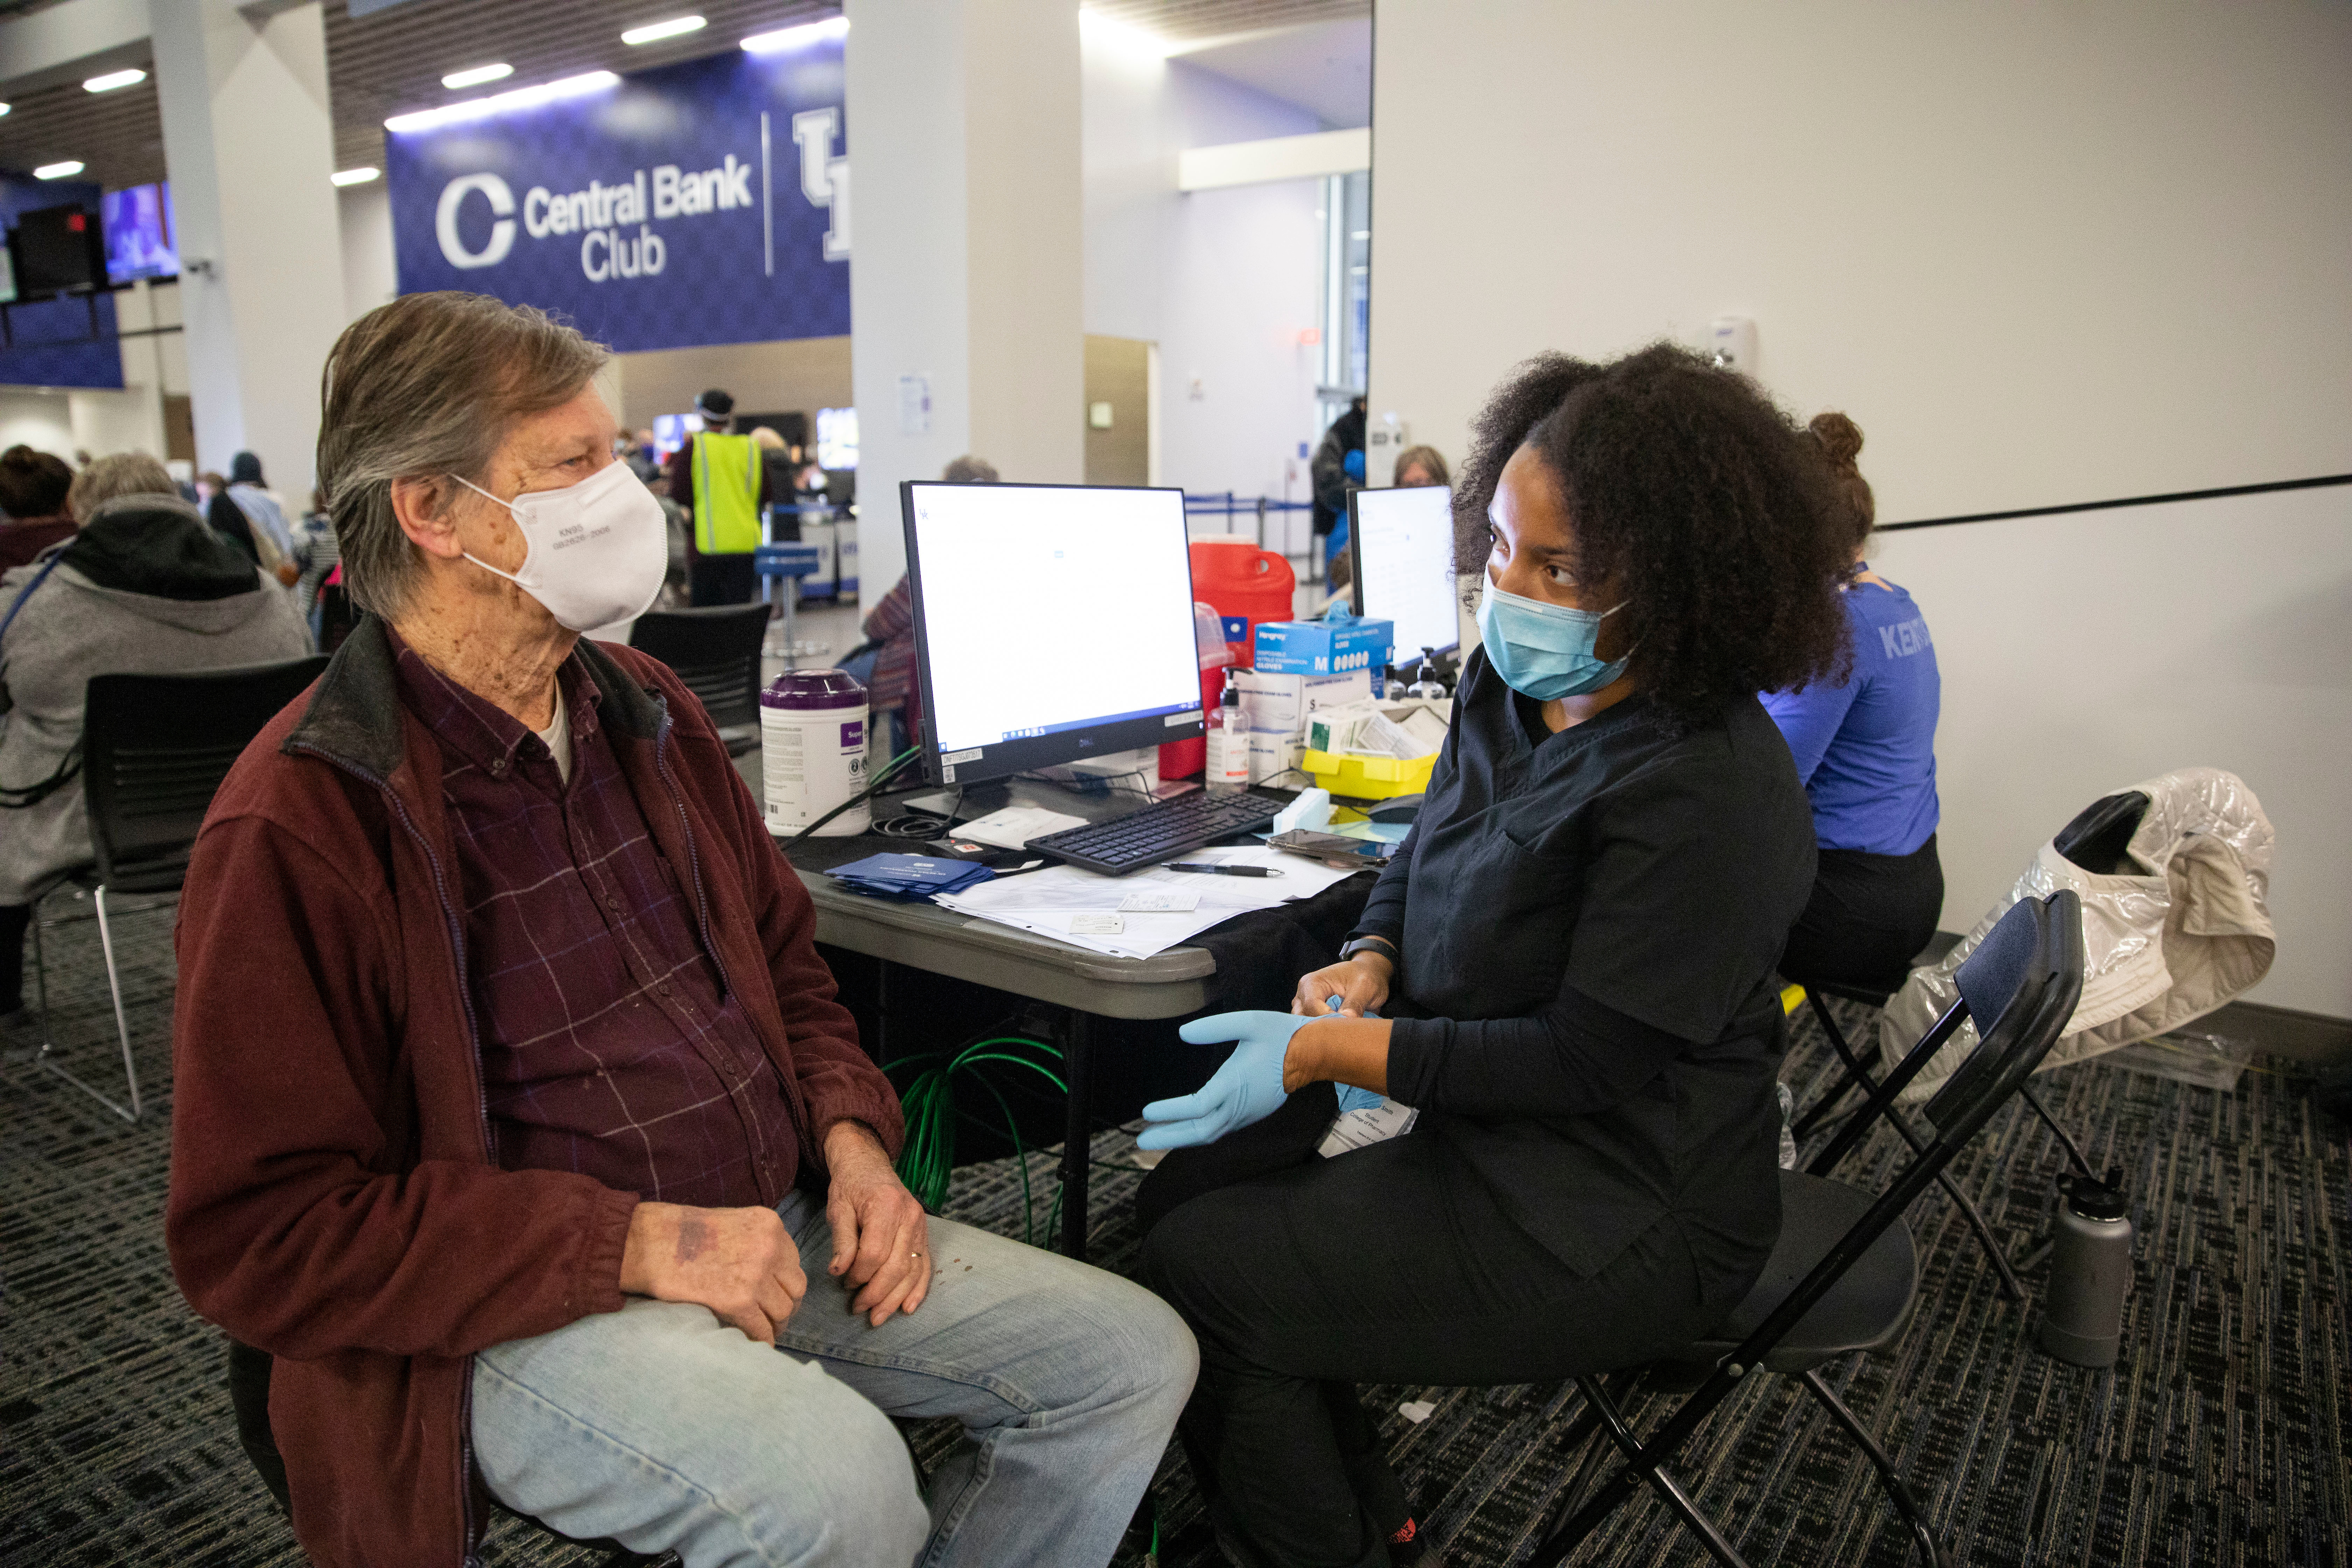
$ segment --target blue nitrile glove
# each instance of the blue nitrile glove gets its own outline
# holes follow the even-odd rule
[[[1376,1109],[1385,1103],[1385,1096],[1364,1088],[1334,1081],[1338,1098],[1338,1111],[1343,1115],[1352,1110]],[[1327,1006],[1336,1014],[1344,1004],[1344,997],[1335,994],[1327,999]],[[1367,1010],[1361,1016],[1379,1017],[1378,1013]]]
[[[1233,1039],[1236,1047],[1201,1089],[1192,1094],[1149,1103],[1141,1113],[1149,1125],[1137,1142],[1146,1151],[1203,1145],[1270,1115],[1288,1098],[1283,1087],[1284,1063],[1291,1036],[1310,1019],[1293,1014],[1255,1010],[1222,1014],[1188,1023],[1180,1029],[1180,1037],[1196,1045]]]
[[[1365,453],[1361,448],[1348,451],[1343,458],[1343,471],[1349,479],[1360,484],[1364,483],[1367,468]]]

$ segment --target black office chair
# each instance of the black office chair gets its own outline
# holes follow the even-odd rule
[[[764,604],[648,613],[638,617],[631,631],[629,645],[666,663],[703,703],[712,721],[722,732],[748,726],[748,732],[727,736],[730,752],[738,755],[759,745],[761,654],[771,613]]]
[[[1672,1361],[1706,1366],[1704,1378],[1646,1442],[1634,1434],[1601,1378],[1579,1377],[1587,1407],[1565,1437],[1570,1453],[1602,1427],[1626,1461],[1536,1550],[1537,1568],[1557,1564],[1645,1483],[1700,1537],[1712,1555],[1728,1568],[1746,1568],[1738,1552],[1667,1472],[1666,1464],[1748,1373],[1756,1367],[1796,1377],[1864,1450],[1932,1568],[1943,1562],[1922,1510],[1893,1462],[1816,1370],[1836,1357],[1883,1347],[1902,1333],[1917,1294],[1917,1258],[1902,1214],[2021,1087],[2059,1037],[2079,1001],[2085,966],[2079,900],[2063,889],[2010,909],[1957,973],[1960,998],[1931,1027],[1805,1173],[1780,1172],[1783,1216],[1781,1233],[1761,1279],[1722,1326]],[[1979,1021],[1980,1045],[1929,1100],[1923,1113],[1936,1133],[1876,1197],[1827,1177],[1883,1110],[1971,1016]]]
[[[109,919],[109,895],[177,895],[198,830],[223,778],[253,738],[324,671],[328,659],[316,656],[284,662],[187,673],[100,675],[88,681],[83,739],[83,781],[95,865],[55,879],[33,901],[68,885],[92,894],[129,1090],[127,1109],[58,1065],[50,1037],[46,960],[37,906],[33,924],[43,1039],[36,1058],[42,1067],[130,1121],[141,1120],[142,1108]]]

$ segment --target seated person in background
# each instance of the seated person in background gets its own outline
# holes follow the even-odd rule
[[[1773,966],[1814,879],[1811,816],[1784,745],[1754,695],[1834,673],[1846,633],[1834,586],[1848,557],[1817,450],[1745,379],[1661,345],[1602,367],[1547,354],[1519,368],[1480,414],[1455,510],[1462,574],[1484,574],[1480,647],[1466,659],[1453,722],[1412,835],[1381,874],[1340,962],[1300,979],[1288,1013],[1233,1013],[1184,1026],[1187,1040],[1240,1042],[1202,1092],[1147,1106],[1142,1146],[1178,1148],[1145,1183],[1143,1276],[1195,1329],[1202,1375],[1181,1428],[1210,1513],[1238,1560],[1296,1568],[1360,1568],[1431,1560],[1355,1384],[1543,1383],[1636,1364],[1689,1344],[1742,1300],[1779,1233],[1775,1069],[1784,1041]],[[1411,1133],[1326,1160],[1313,1152],[1335,1107],[1329,1082],[1391,1095],[1422,1112]]]
[[[309,510],[295,528],[292,557],[299,574],[293,588],[294,603],[310,626],[315,645],[321,634],[321,596],[326,584],[340,564],[340,554],[331,516],[325,511],[320,493],[315,489],[310,492]]]
[[[92,853],[79,769],[87,685],[93,675],[206,669],[299,658],[310,651],[310,637],[285,595],[264,583],[252,563],[211,531],[154,458],[131,453],[99,459],[72,480],[71,504],[81,526],[40,563],[17,567],[0,581],[0,1014],[20,1006],[24,942],[35,901],[60,875],[90,864]]]
[[[67,500],[75,473],[62,459],[19,444],[0,454],[0,510],[7,520],[0,525],[0,571],[28,564],[43,551],[70,536],[75,526]]]
[[[1817,415],[1810,427],[1838,479],[1841,517],[1853,568],[1842,595],[1854,647],[1853,673],[1844,682],[1764,694],[1762,702],[1787,739],[1811,802],[1819,846],[1819,868],[1811,897],[1790,933],[1782,974],[1891,992],[1902,986],[1913,962],[1936,932],[1945,890],[1935,836],[1940,818],[1933,745],[1940,699],[1940,676],[1925,620],[1906,590],[1871,571],[1863,555],[1874,521],[1874,498],[1856,462],[1864,436],[1845,415]]]
[[[212,526],[233,542],[283,585],[293,586],[301,575],[292,531],[278,498],[265,487],[260,461],[253,452],[242,451],[234,456],[230,474],[207,502],[206,516]]]
[[[1449,469],[1443,456],[1434,447],[1423,445],[1411,447],[1398,457],[1392,469],[1392,484],[1399,489],[1449,485]],[[1332,555],[1328,574],[1330,586],[1335,590],[1349,586],[1352,580],[1352,556],[1343,549]]]
[[[1392,484],[1398,488],[1444,486],[1451,483],[1449,468],[1441,453],[1433,447],[1423,445],[1410,447],[1398,457],[1393,468]]]
[[[172,1182],[165,1230],[178,1282],[200,1313],[275,1358],[268,1405],[304,1548],[337,1565],[456,1563],[479,1550],[478,1487],[560,1532],[707,1564],[1103,1564],[1125,1530],[1192,1380],[1196,1352],[1180,1321],[1139,1287],[1083,1265],[927,1215],[891,1169],[902,1117],[814,946],[814,911],[698,702],[665,666],[577,632],[640,612],[662,581],[661,510],[613,454],[614,421],[592,382],[605,353],[539,311],[444,291],[408,295],[353,322],[333,349],[318,456],[352,595],[368,613],[314,689],[275,719],[224,782],[195,847],[180,917]],[[928,1509],[888,1412],[960,1418],[969,1440],[931,1476]],[[555,550],[587,527],[601,547]]]
[[[867,686],[870,712],[889,715],[887,755],[894,758],[919,738],[922,711],[919,682],[917,676],[913,601],[910,579],[903,575],[861,623],[868,645],[844,660],[843,667]],[[998,470],[985,459],[966,454],[952,460],[943,469],[941,480],[951,483],[999,483]]]

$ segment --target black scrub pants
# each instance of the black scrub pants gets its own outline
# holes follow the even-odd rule
[[[1360,1382],[1477,1385],[1549,1381],[1636,1364],[1690,1343],[1735,1306],[1746,1282],[1725,1279],[1706,1289],[1678,1226],[1664,1219],[1598,1272],[1582,1277],[1525,1235],[1438,1134],[1416,1133],[1326,1161],[1313,1153],[1336,1104],[1328,1084],[1294,1095],[1276,1116],[1206,1149],[1170,1156],[1138,1197],[1147,1236],[1140,1277],[1192,1326],[1202,1352],[1201,1373],[1179,1431],[1218,1531],[1268,1568],[1385,1568],[1388,1538],[1412,1512],[1355,1392]]]
[[[1791,981],[1815,980],[1891,993],[1904,985],[1914,961],[1935,935],[1944,897],[1944,883],[1935,835],[1907,857],[1835,849],[1819,850],[1817,879],[1808,904],[1790,932],[1779,970]]]

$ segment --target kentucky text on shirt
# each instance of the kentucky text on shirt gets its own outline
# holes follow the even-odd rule
[[[1876,628],[1886,657],[1896,658],[1912,656],[1928,647],[1930,643],[1924,617],[1916,617],[1898,624]]]

